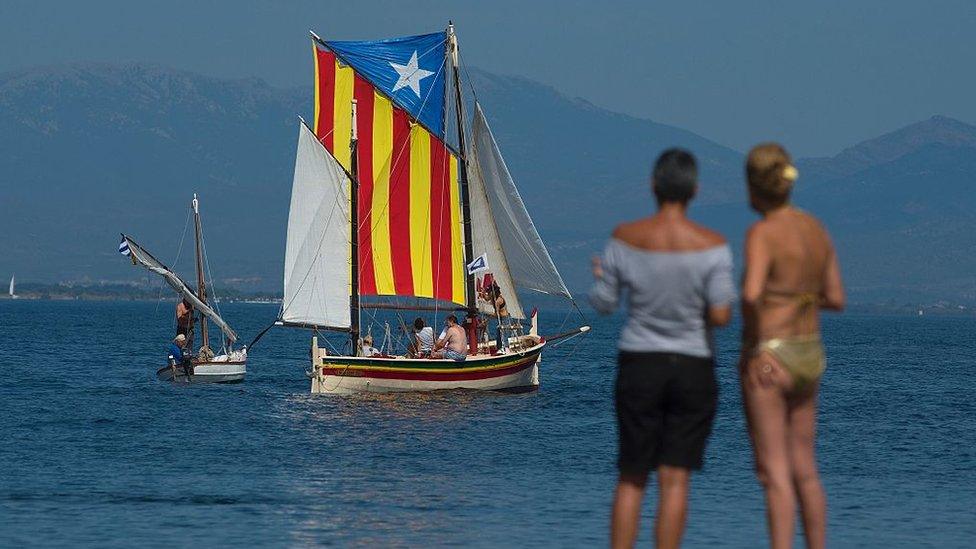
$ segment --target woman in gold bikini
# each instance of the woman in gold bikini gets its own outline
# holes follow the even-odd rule
[[[743,339],[740,375],[744,403],[756,462],[757,477],[765,489],[769,532],[773,549],[792,546],[797,498],[799,502],[807,547],[816,548],[825,546],[826,501],[818,475],[815,454],[816,402],[820,377],[826,365],[818,320],[819,309],[842,310],[845,300],[838,261],[827,232],[815,218],[791,205],[789,198],[798,173],[784,147],[770,143],[754,147],[747,158],[746,172],[751,207],[763,217],[748,230],[745,245],[745,270],[742,287]]]

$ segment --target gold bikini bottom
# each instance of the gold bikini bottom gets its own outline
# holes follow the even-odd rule
[[[759,342],[756,348],[756,354],[766,351],[773,355],[786,370],[794,380],[794,389],[800,391],[815,383],[822,375],[826,366],[825,352],[819,335],[809,335],[774,338]]]

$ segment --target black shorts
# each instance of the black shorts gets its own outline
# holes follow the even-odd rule
[[[706,441],[710,433],[717,406],[718,388],[712,359],[672,353],[641,353],[620,351],[615,396],[619,441],[618,469],[622,474],[643,475],[663,464],[696,470],[701,469]]]

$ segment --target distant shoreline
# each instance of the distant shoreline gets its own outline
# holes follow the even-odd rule
[[[849,304],[845,314],[863,315],[926,316],[949,317],[976,317],[976,308],[940,302],[933,304],[918,305],[882,303],[857,303]],[[18,301],[70,302],[74,301],[93,302],[139,302],[150,303],[159,301],[176,302],[176,297],[169,295],[158,296],[142,295],[114,295],[90,293],[47,295],[31,293],[20,295],[13,299],[6,295],[0,295],[0,302]],[[232,297],[224,297],[219,300],[219,304],[238,303],[243,304],[278,305],[282,303],[282,297],[259,295],[236,295]]]
[[[54,295],[18,294],[15,299],[6,295],[0,296],[0,301],[78,301],[95,302],[99,301],[114,302],[152,302],[161,301],[176,302],[177,298],[169,295],[160,297],[150,296],[130,296],[132,297],[109,295]],[[282,298],[245,298],[236,297],[219,299],[219,303],[278,304],[282,303]]]

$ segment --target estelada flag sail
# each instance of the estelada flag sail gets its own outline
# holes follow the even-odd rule
[[[443,131],[444,90],[444,33],[373,42],[313,42],[315,65],[315,134],[345,169],[351,169],[351,100],[357,100],[358,193],[360,293],[364,295],[390,295],[424,297],[465,304],[465,283],[458,159],[432,129]]]
[[[342,61],[363,77],[429,129],[433,134],[443,138],[444,134],[446,32],[428,34],[373,41],[328,41],[323,44]]]

